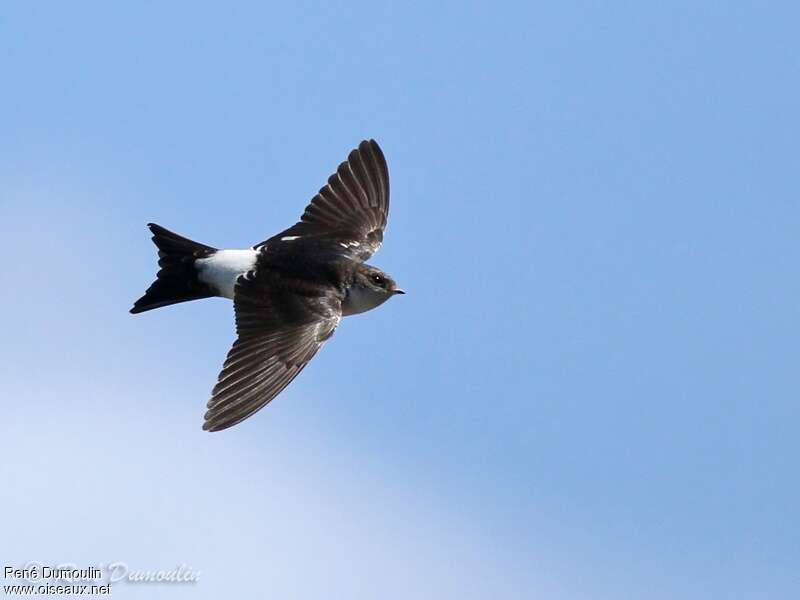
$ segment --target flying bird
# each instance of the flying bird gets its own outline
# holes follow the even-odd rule
[[[307,206],[298,223],[248,249],[221,250],[185,238],[153,223],[148,224],[159,255],[157,278],[129,312],[134,314],[186,301],[218,296],[233,300],[238,336],[227,356],[205,413],[203,430],[220,431],[245,420],[270,402],[295,378],[333,334],[342,317],[361,313],[379,306],[394,295],[405,293],[386,272],[365,263],[381,246],[389,212],[389,175],[384,155],[375,140],[365,140],[354,149]]]

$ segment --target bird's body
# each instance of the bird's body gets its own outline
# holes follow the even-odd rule
[[[389,201],[388,172],[383,154],[373,140],[360,143],[310,203],[297,224],[249,249],[219,250],[182,237],[154,224],[149,225],[159,252],[159,276],[130,312],[137,313],[184,301],[216,296],[234,300],[238,338],[228,355],[207,407],[204,430],[222,430],[244,420],[269,402],[292,381],[334,331],[342,317],[371,310],[401,291],[387,274],[363,262],[380,247],[388,215]]]
[[[239,277],[257,269],[268,270],[276,276],[281,275],[287,281],[301,289],[305,284],[317,288],[329,284],[331,293],[343,292],[342,301],[342,312],[344,316],[365,312],[381,304],[388,296],[381,293],[374,294],[367,286],[352,285],[359,274],[365,274],[373,270],[380,271],[362,263],[353,261],[349,256],[337,253],[328,254],[325,247],[320,248],[312,242],[298,238],[291,248],[281,244],[275,251],[263,253],[253,249],[239,249],[219,250],[206,258],[195,259],[195,265],[199,280],[209,286],[215,295],[233,300],[235,296],[235,287]]]

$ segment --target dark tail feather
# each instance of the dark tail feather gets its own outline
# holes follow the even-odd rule
[[[157,278],[140,299],[136,301],[130,312],[134,314],[181,302],[209,297],[214,295],[213,291],[205,284],[198,279],[194,263],[196,259],[207,257],[216,252],[215,248],[182,237],[156,224],[150,223],[148,225],[153,234],[152,240],[158,248],[159,264],[160,269],[157,274]]]

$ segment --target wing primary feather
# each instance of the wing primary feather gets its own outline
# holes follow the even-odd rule
[[[329,244],[331,251],[342,254],[341,242],[358,242],[345,247],[344,251],[348,257],[361,261],[366,260],[379,249],[383,231],[387,225],[389,205],[389,175],[384,155],[378,144],[372,139],[361,141],[358,147],[350,152],[347,160],[340,165],[306,207],[300,219],[296,224],[254,247],[268,246],[295,242],[281,238],[300,236],[314,236],[320,244]]]

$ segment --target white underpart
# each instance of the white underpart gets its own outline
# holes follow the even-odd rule
[[[342,304],[342,314],[345,316],[362,313],[372,309],[383,303],[391,297],[391,293],[385,291],[353,285],[348,290],[345,298]]]
[[[239,276],[254,269],[258,252],[251,249],[245,250],[220,250],[207,258],[195,260],[195,267],[198,272],[198,278],[203,282],[211,286],[222,297],[233,299],[236,281]]]

